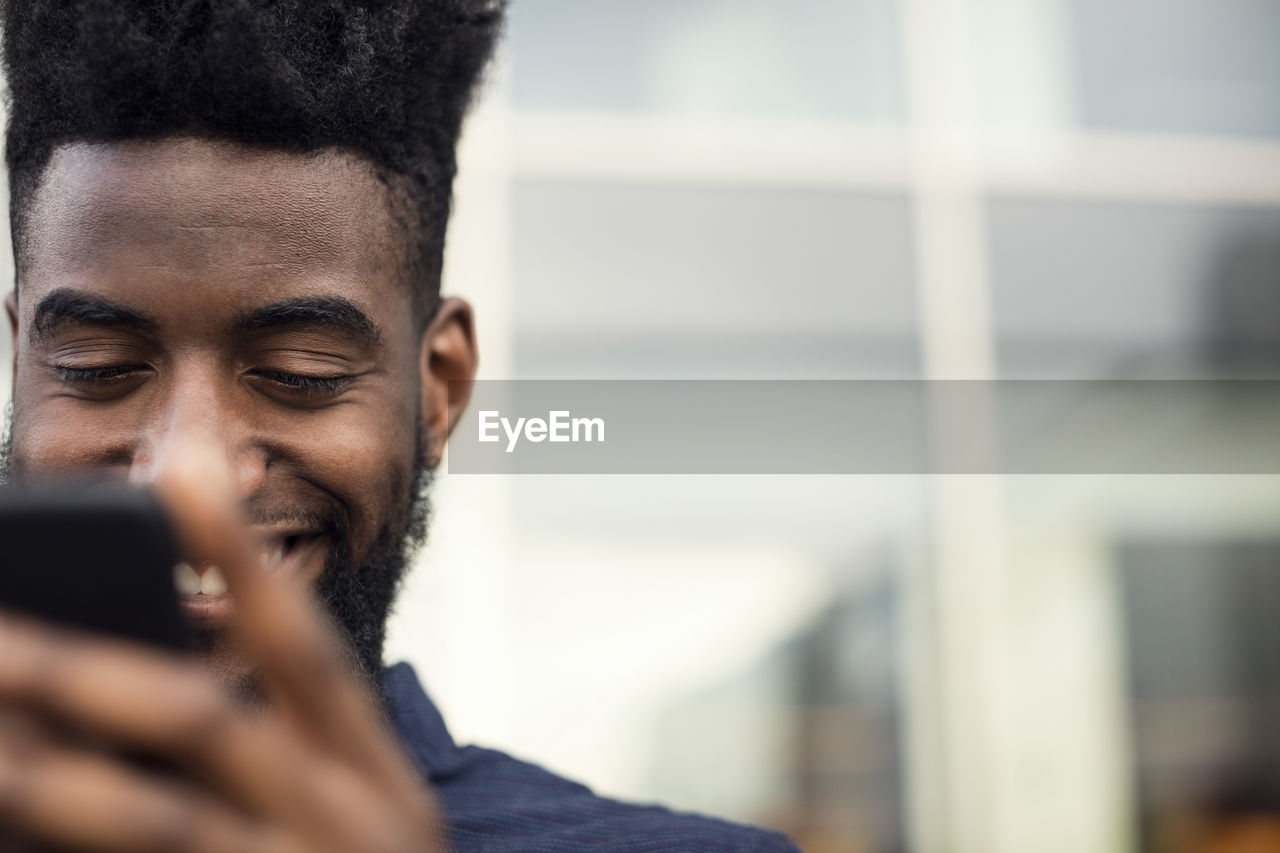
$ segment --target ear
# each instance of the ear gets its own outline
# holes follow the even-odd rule
[[[18,339],[18,310],[15,290],[9,293],[5,299],[5,307],[10,327],[11,337],[11,388],[16,386]]]
[[[424,463],[433,470],[441,460],[447,438],[457,424],[469,401],[478,362],[478,354],[475,341],[472,309],[464,300],[449,298],[442,301],[433,319],[423,334],[420,346],[419,373],[422,391],[422,425],[424,432]]]

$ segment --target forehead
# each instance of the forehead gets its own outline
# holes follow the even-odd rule
[[[375,288],[392,284],[399,268],[400,248],[384,185],[368,164],[352,155],[334,151],[306,154],[264,150],[225,142],[185,138],[143,142],[68,144],[55,151],[22,217],[20,298],[26,308],[44,291],[67,286],[115,289],[132,300],[204,295],[234,301],[265,297],[277,289]],[[200,286],[163,288],[159,284]]]

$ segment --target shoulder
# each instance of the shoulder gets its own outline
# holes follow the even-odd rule
[[[623,850],[633,853],[680,851],[694,853],[795,853],[796,847],[782,834],[707,817],[677,812],[658,806],[629,804],[596,795],[587,788],[557,776],[541,768],[492,750],[468,747],[459,750],[463,758],[451,774],[434,780],[436,796],[445,812],[455,850],[496,852],[545,850],[558,852]]]
[[[399,734],[407,754],[431,788],[442,809],[454,853],[587,853],[788,853],[796,853],[796,848],[783,835],[712,818],[675,812],[659,806],[628,804],[596,795],[586,787],[495,750],[457,746],[409,665],[399,664],[383,671],[382,686],[390,721]]]

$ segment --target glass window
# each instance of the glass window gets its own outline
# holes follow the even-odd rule
[[[1280,364],[1280,242],[1280,211],[1196,205],[1084,202],[999,197],[988,203],[989,258],[1001,374],[1008,376],[1061,376],[1170,375],[1224,367]]]
[[[1256,136],[1280,136],[1280,23],[1280,4],[1267,0],[1073,0],[1070,6],[1072,30],[1074,34],[1076,98],[1080,122],[1088,128]]]
[[[581,379],[584,367],[595,376],[819,377],[914,374],[918,360],[909,203],[904,194],[865,194],[805,190],[520,180],[514,185],[512,241],[514,319],[521,376],[553,375],[557,364]]]
[[[529,0],[512,5],[509,41],[513,64],[512,95],[516,108],[567,110],[627,110],[849,118],[889,120],[902,113],[896,11],[893,0],[562,0]]]
[[[1276,837],[1277,790],[1273,782],[1280,767],[1280,745],[1271,722],[1280,692],[1276,663],[1280,662],[1280,634],[1273,615],[1280,600],[1280,573],[1276,569],[1280,548],[1272,541],[1154,541],[1121,543],[1119,561],[1126,638],[1131,727],[1141,830],[1150,849],[1175,849],[1170,840],[1195,828],[1205,845],[1178,849],[1229,850],[1228,837],[1258,837],[1257,849],[1273,849],[1261,839]],[[1271,835],[1260,836],[1260,827],[1269,822]]]

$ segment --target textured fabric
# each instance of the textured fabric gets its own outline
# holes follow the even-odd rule
[[[795,853],[796,848],[782,835],[705,817],[675,813],[661,807],[630,805],[596,796],[585,787],[494,750],[455,745],[442,718],[421,687],[411,666],[402,662],[382,671],[382,685],[389,715],[410,758],[430,784],[448,822],[448,833],[454,853],[507,853],[511,851],[570,853],[574,851],[626,851],[630,853],[685,851],[692,853]]]

